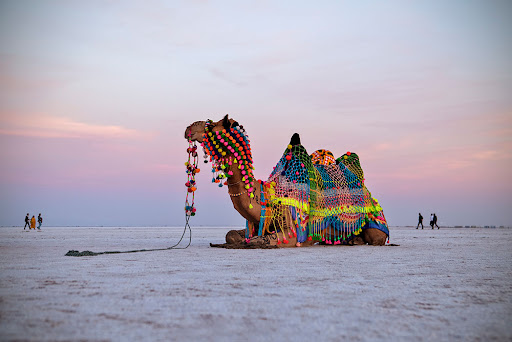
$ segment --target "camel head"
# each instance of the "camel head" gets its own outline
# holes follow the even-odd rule
[[[205,164],[209,155],[212,168],[218,174],[212,178],[214,182],[233,176],[235,172],[240,172],[240,177],[245,184],[247,190],[248,196],[253,196],[254,188],[253,162],[249,139],[243,127],[234,120],[225,115],[223,119],[216,122],[211,120],[195,122],[187,127],[185,134],[185,138],[190,142],[198,141],[201,145],[205,153]]]
[[[235,120],[228,118],[227,113],[224,118],[216,122],[211,120],[203,121],[197,121],[193,123],[186,128],[185,135],[185,139],[192,141],[197,141],[203,143],[204,135],[208,129],[209,132],[216,132],[224,130],[230,130],[231,127],[235,127],[239,125]]]
[[[185,133],[184,137],[188,140],[193,142],[194,141],[202,142],[205,131],[206,122],[204,121],[196,121],[187,127]]]

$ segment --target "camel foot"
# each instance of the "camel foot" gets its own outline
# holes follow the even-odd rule
[[[360,236],[356,236],[348,243],[351,245],[365,245],[366,243]]]

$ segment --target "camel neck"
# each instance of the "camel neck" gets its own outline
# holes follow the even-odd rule
[[[244,180],[242,180],[243,176],[240,169],[238,167],[239,163],[234,163],[229,166],[229,170],[234,174],[227,179],[228,191],[232,200],[241,196],[247,196],[247,190],[245,187],[246,184]]]
[[[238,169],[238,163],[233,163],[229,166],[229,170],[234,174],[227,179],[228,191],[230,198],[235,209],[246,219],[250,222],[255,223],[259,222],[260,218],[261,207],[258,200],[260,190],[258,186],[254,186],[253,192],[254,198],[250,197],[251,193],[246,188],[246,183],[243,179],[244,175],[242,174],[242,170]]]

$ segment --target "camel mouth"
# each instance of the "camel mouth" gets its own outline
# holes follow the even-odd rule
[[[188,141],[193,142],[202,142],[203,138],[205,123],[204,121],[198,121],[193,123],[187,127],[184,134],[184,138]]]
[[[192,134],[191,129],[192,125],[189,125],[186,129],[184,134],[184,138],[187,140],[193,141],[192,140]]]

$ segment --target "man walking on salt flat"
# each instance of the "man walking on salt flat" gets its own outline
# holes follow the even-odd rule
[[[30,231],[30,225],[29,214],[28,212],[25,218],[25,222],[24,231],[27,226],[28,226]]]
[[[433,216],[433,220],[432,229],[434,229],[434,224],[439,230],[439,226],[437,224],[437,216],[434,212]]]
[[[419,213],[418,224],[416,229],[418,229],[418,228],[421,223],[422,229],[424,229],[423,222],[422,223],[423,219],[423,215],[422,217],[421,213]]]

